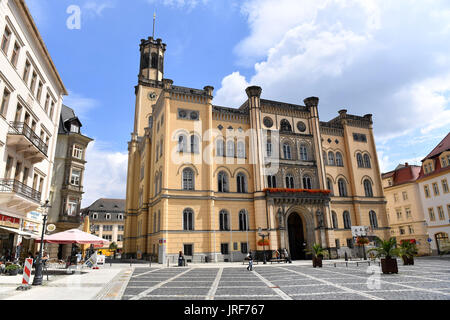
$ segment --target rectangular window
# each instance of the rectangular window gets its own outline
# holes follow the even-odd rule
[[[346,239],[347,245],[348,248],[353,248],[353,238],[348,238]]]
[[[109,232],[113,231],[113,225],[104,225],[103,227],[103,231],[105,231]]]
[[[184,255],[187,256],[193,256],[193,245],[191,244],[184,244],[183,248],[184,250]]]
[[[20,52],[20,47],[18,43],[16,42],[15,42],[12,55],[11,58],[11,62],[15,68],[16,66],[17,68],[17,64]]]
[[[403,200],[408,200],[408,196],[407,192],[402,192]]]
[[[428,198],[430,198],[430,194],[429,187],[428,185],[425,185],[424,188],[425,197]]]
[[[112,241],[112,235],[103,235],[102,238],[109,241]]]
[[[37,98],[39,105],[40,103],[43,87],[43,85],[41,81],[38,82],[38,87],[36,95],[36,97]]]
[[[435,221],[435,219],[434,208],[429,208],[428,211],[429,211],[429,215],[430,221]]]
[[[409,232],[409,234],[414,234],[414,230],[412,226],[408,226]]]
[[[118,227],[118,231],[124,231],[124,225],[119,225]]]
[[[7,112],[10,98],[10,92],[5,88],[2,99],[1,104],[0,110],[0,114],[5,117],[6,117]]]
[[[24,79],[25,83],[28,83],[29,74],[31,69],[31,65],[29,61],[27,59],[25,65],[24,70],[23,77],[23,81]]]
[[[405,208],[406,216],[407,219],[411,219],[412,217],[411,209],[409,208]]]
[[[8,50],[10,38],[11,36],[11,32],[8,27],[6,27],[3,36],[1,46],[2,51],[3,51],[6,55]]]
[[[80,186],[81,170],[73,169],[72,172],[71,179],[70,183],[75,186]]]
[[[34,72],[33,72],[31,81],[30,85],[30,89],[33,94],[34,94],[34,91],[36,86],[37,78],[37,74]]]
[[[337,249],[340,249],[340,239],[335,239],[335,244]]]
[[[71,216],[76,216],[78,211],[78,200],[76,199],[71,198],[69,199],[68,208],[68,215]]]
[[[246,242],[242,242],[241,245],[241,253],[245,254],[248,253],[248,244]]]
[[[438,206],[440,207],[437,207],[440,221],[441,220],[445,220],[445,214],[442,206]]]
[[[47,114],[48,114],[48,110],[50,101],[50,95],[47,93],[45,102],[44,109],[46,113]]]
[[[399,228],[400,235],[404,235],[405,233],[405,229],[402,227]]]
[[[397,193],[395,193],[394,196],[394,202],[398,202],[399,198]]]
[[[448,193],[449,192],[449,188],[448,184],[447,179],[443,179],[445,180],[442,180],[442,184],[443,190],[444,193]]]
[[[119,242],[123,242],[123,235],[118,235],[117,238],[118,243]]]
[[[229,253],[229,244],[227,243],[222,243],[221,246],[221,254],[226,255],[230,254]]]
[[[402,212],[399,208],[397,211],[396,209],[397,219],[398,220],[402,220]]]
[[[73,157],[81,160],[83,159],[83,150],[85,150],[81,147],[77,145],[74,145],[73,150]]]
[[[439,196],[439,191],[438,184],[436,183],[434,183],[432,184],[434,193],[435,196]]]

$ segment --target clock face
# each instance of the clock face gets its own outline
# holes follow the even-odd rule
[[[155,92],[151,92],[148,94],[148,98],[153,101],[156,100],[157,95],[156,94]]]

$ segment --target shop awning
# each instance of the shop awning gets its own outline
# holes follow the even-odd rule
[[[6,230],[6,231],[18,234],[22,236],[34,239],[39,239],[39,236],[35,234],[23,231],[21,231],[17,229],[0,226],[0,229]]]

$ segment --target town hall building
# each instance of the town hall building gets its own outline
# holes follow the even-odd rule
[[[254,85],[246,89],[248,98],[238,109],[213,105],[213,89],[210,85],[200,89],[180,87],[164,77],[164,61],[166,46],[161,40],[150,37],[140,43],[141,61],[136,96],[134,127],[129,147],[124,245],[124,252],[127,257],[147,258],[152,257],[161,263],[176,261],[180,251],[190,261],[241,261],[250,250],[258,253],[286,248],[294,260],[308,258],[307,252],[316,242],[329,250],[332,258],[354,248],[351,226],[368,226],[370,237],[388,238],[390,234],[386,213],[386,205],[374,138],[372,115],[356,116],[340,110],[334,119],[323,123],[319,118],[319,99],[315,97],[306,98],[302,105],[263,99],[263,89]]]

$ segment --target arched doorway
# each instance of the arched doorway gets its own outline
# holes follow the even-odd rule
[[[289,247],[292,260],[303,260],[306,258],[305,249],[305,241],[303,223],[302,218],[296,213],[291,213],[288,219],[288,225]]]

